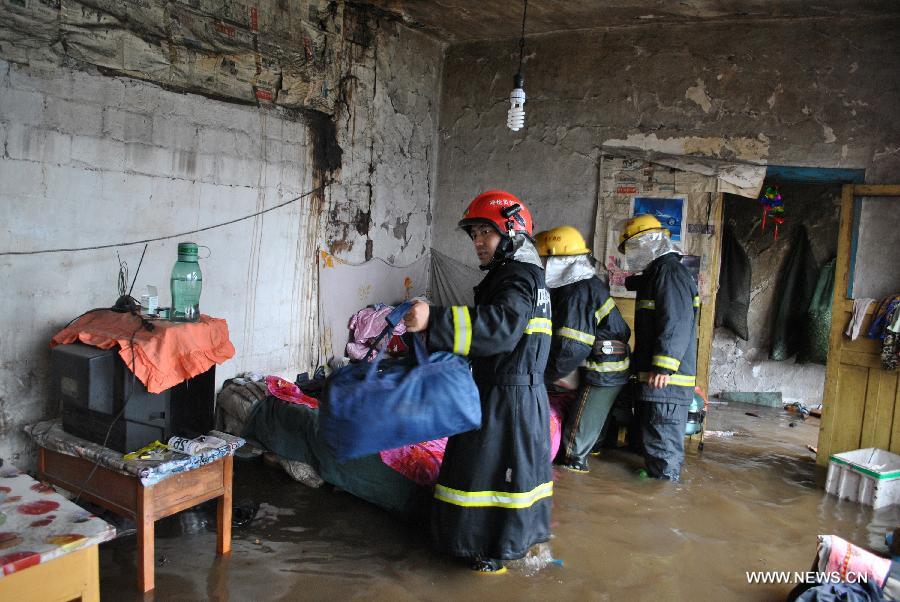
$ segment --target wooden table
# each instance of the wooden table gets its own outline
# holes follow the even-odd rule
[[[233,455],[228,455],[195,469],[172,475],[151,486],[144,486],[138,477],[121,473],[80,457],[67,455],[40,447],[39,477],[74,493],[81,491],[81,498],[91,501],[117,514],[133,519],[136,523],[138,544],[138,587],[143,593],[154,589],[154,527],[155,521],[218,497],[217,514],[217,555],[229,554],[231,549],[232,499],[232,481]],[[88,479],[96,465],[96,472]]]
[[[65,499],[49,486],[42,484],[13,468],[2,468],[0,472],[0,599],[20,602],[79,599],[94,602],[99,601],[99,578],[98,545],[116,536],[114,527]]]

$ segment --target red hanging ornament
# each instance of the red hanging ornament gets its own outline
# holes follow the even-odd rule
[[[782,198],[777,185],[766,186],[764,194],[758,200],[761,205],[762,211],[761,232],[765,231],[767,219],[771,219],[775,225],[774,230],[774,240],[778,239],[779,226],[783,224],[785,220],[784,215],[784,206]]]

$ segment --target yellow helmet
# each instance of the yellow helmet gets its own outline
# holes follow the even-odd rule
[[[670,235],[669,231],[662,227],[661,223],[655,216],[648,214],[642,214],[629,219],[625,224],[620,233],[618,248],[620,252],[624,253],[624,246],[626,241],[633,237],[648,231],[659,230],[664,232],[668,235]]]
[[[586,254],[590,253],[590,249],[587,248],[584,239],[577,229],[571,226],[563,225],[538,234],[535,239],[538,252],[540,256],[570,256]]]

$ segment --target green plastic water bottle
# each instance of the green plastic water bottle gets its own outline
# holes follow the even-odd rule
[[[198,260],[198,244],[190,242],[183,242],[178,244],[178,258],[173,267],[170,279],[170,285],[172,301],[171,316],[172,321],[197,321],[200,316],[199,303],[202,287],[202,275]]]

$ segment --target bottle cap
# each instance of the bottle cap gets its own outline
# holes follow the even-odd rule
[[[198,261],[198,244],[191,242],[182,242],[178,244],[178,250],[179,260],[186,261]]]

